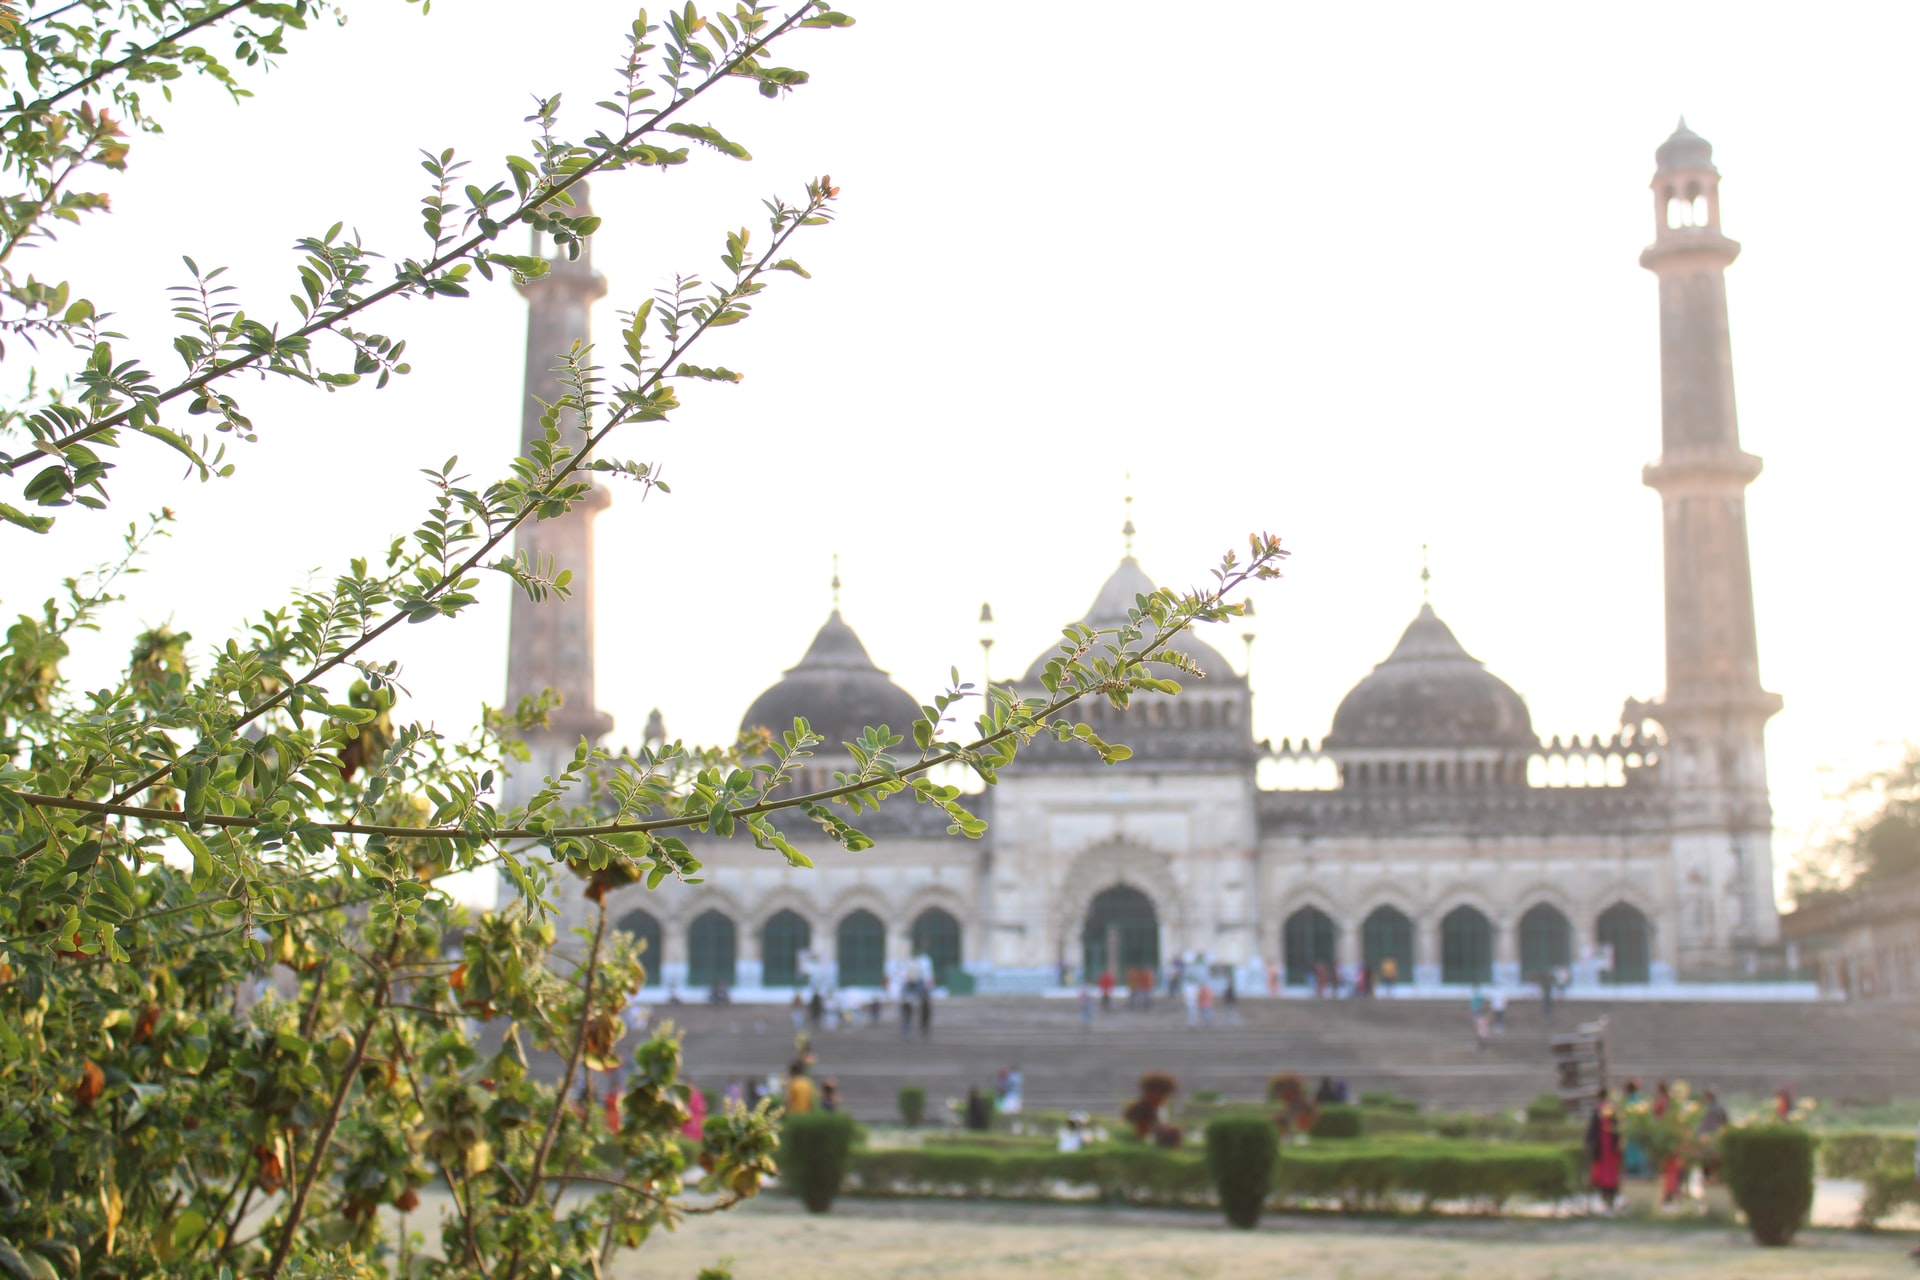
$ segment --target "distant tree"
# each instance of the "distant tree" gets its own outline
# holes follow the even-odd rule
[[[606,894],[621,884],[701,880],[683,833],[748,837],[770,857],[811,865],[776,824],[799,817],[850,850],[869,846],[861,815],[899,796],[940,808],[957,836],[985,829],[936,771],[959,765],[990,785],[1037,733],[1081,742],[1111,763],[1129,754],[1067,714],[1078,700],[1176,692],[1195,666],[1171,646],[1185,627],[1238,614],[1233,591],[1278,572],[1279,543],[1260,534],[1201,590],[1145,595],[1119,627],[1069,626],[1034,698],[952,684],[910,725],[865,728],[830,787],[800,793],[792,777],[821,739],[801,720],[774,739],[704,748],[674,743],[615,758],[585,744],[525,807],[497,804],[501,771],[528,757],[519,737],[551,711],[551,697],[491,712],[458,737],[407,719],[406,692],[379,642],[399,625],[456,626],[482,570],[502,573],[536,601],[567,593],[569,571],[508,555],[517,527],[564,513],[598,475],[654,486],[652,468],[608,455],[613,432],[670,415],[677,381],[738,378],[691,355],[714,331],[744,320],[777,272],[805,278],[788,242],[829,220],[838,189],[821,177],[795,201],[768,201],[766,244],[729,232],[714,283],[683,275],[623,316],[620,366],[604,369],[586,347],[556,353],[567,389],[535,442],[490,483],[469,482],[453,459],[428,469],[426,510],[411,530],[262,609],[250,630],[200,650],[184,632],[126,627],[114,617],[115,583],[164,551],[167,511],[129,525],[123,558],[91,573],[75,565],[63,594],[12,623],[0,656],[0,1273],[92,1277],[443,1277],[584,1280],[654,1230],[754,1195],[774,1166],[776,1111],[726,1108],[690,1143],[677,1037],[623,1046],[622,1004],[643,985],[647,956],[607,923]],[[307,1],[187,4],[177,0],[19,0],[0,4],[0,69],[14,95],[0,110],[0,169],[19,187],[0,203],[0,356],[43,361],[0,415],[0,511],[15,556],[60,557],[65,509],[107,506],[113,468],[191,465],[201,481],[231,475],[225,444],[253,438],[236,375],[267,375],[337,391],[409,373],[403,340],[366,327],[392,298],[463,296],[481,280],[538,277],[549,263],[499,247],[533,227],[566,254],[598,228],[566,194],[590,175],[682,165],[693,143],[742,160],[746,149],[691,114],[736,80],[776,98],[808,80],[767,56],[791,32],[852,21],[812,0],[781,14],[750,2],[702,17],[691,6],[632,23],[602,132],[566,141],[556,95],[537,104],[528,155],[508,157],[495,179],[469,178],[451,152],[428,154],[421,251],[373,251],[335,226],[299,241],[290,303],[240,300],[212,269],[188,261],[170,336],[109,333],[106,309],[18,271],[16,254],[105,205],[72,184],[128,161],[127,130],[153,125],[141,92],[196,72],[246,93],[210,46],[231,40],[237,68],[284,54],[286,33],[333,9]],[[116,682],[77,689],[62,669],[76,631],[118,626],[131,659]],[[382,1241],[378,1211],[417,1209],[444,1185],[436,1257]],[[473,919],[438,886],[452,872],[498,867],[512,885],[500,910]],[[591,927],[559,954],[552,900],[570,889],[599,905]],[[628,1067],[616,1128],[582,1091],[587,1070]],[[537,1048],[561,1063],[558,1080],[528,1070]],[[298,994],[277,999],[262,980],[277,968]],[[397,443],[367,464],[415,467]],[[954,526],[934,535],[977,546],[983,530]],[[182,363],[164,375],[140,353],[159,349]]]
[[[1908,743],[1899,762],[1855,779],[1837,798],[1848,815],[1835,830],[1798,858],[1789,875],[1788,890],[1797,903],[1812,902],[1861,884],[1869,884],[1920,872],[1920,745]]]

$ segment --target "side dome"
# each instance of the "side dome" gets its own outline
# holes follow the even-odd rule
[[[1538,746],[1527,707],[1519,694],[1467,653],[1429,604],[1424,604],[1391,654],[1345,696],[1336,712],[1325,746],[1330,749],[1485,746]]]
[[[764,728],[778,735],[790,729],[795,718],[804,717],[832,748],[858,738],[863,727],[883,725],[908,738],[911,724],[921,713],[917,700],[889,680],[886,672],[875,665],[855,632],[835,609],[798,663],[754,700],[742,720],[742,732]]]
[[[1137,597],[1151,593],[1156,587],[1133,556],[1127,555],[1103,585],[1082,622],[1097,628],[1110,628],[1123,624]],[[1168,648],[1188,655],[1211,680],[1235,678],[1234,672],[1222,654],[1190,629],[1169,643]],[[1057,646],[1037,657],[1025,672],[1024,682],[1038,684],[1048,662],[1060,655]],[[1170,676],[1179,676],[1178,672],[1167,666],[1164,671]]]

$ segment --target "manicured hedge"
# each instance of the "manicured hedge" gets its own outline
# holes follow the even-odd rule
[[[793,1189],[812,1213],[826,1213],[843,1185],[857,1128],[846,1114],[816,1112],[787,1116],[781,1123],[780,1143],[775,1161],[782,1181]]]
[[[918,1126],[924,1117],[927,1098],[925,1088],[917,1086],[905,1086],[899,1089],[897,1098],[900,1115],[905,1125],[910,1128]]]
[[[1771,1123],[1734,1127],[1721,1131],[1720,1142],[1723,1176],[1738,1205],[1746,1215],[1753,1238],[1763,1246],[1787,1245],[1805,1222],[1812,1203],[1814,1175],[1812,1138],[1803,1126]]]
[[[1204,1158],[1184,1151],[1163,1151],[1144,1144],[1121,1141],[1070,1153],[948,1144],[852,1153],[846,1186],[847,1194],[1003,1198],[1059,1198],[1091,1195],[1105,1202],[1192,1206],[1218,1203]],[[1576,1191],[1577,1151],[1550,1146],[1484,1145],[1465,1141],[1410,1137],[1384,1140],[1352,1139],[1284,1147],[1273,1175],[1274,1192],[1282,1202],[1311,1201],[1350,1210],[1393,1208],[1401,1197],[1414,1198],[1423,1210],[1443,1201],[1476,1203],[1490,1211],[1516,1199],[1553,1201]]]
[[[1865,1186],[1855,1225],[1862,1229],[1870,1229],[1898,1206],[1920,1206],[1920,1185],[1916,1180],[1913,1164],[1909,1162],[1898,1165],[1885,1165],[1865,1171],[1859,1175]]]
[[[1222,1119],[1209,1124],[1205,1136],[1206,1158],[1217,1196],[1231,1225],[1245,1229],[1256,1227],[1269,1194],[1278,1150],[1277,1126],[1263,1120]]]
[[[1831,1131],[1818,1136],[1818,1159],[1822,1173],[1831,1178],[1862,1179],[1884,1167],[1903,1167],[1910,1171],[1914,1168],[1915,1138],[1911,1133],[1893,1134],[1862,1130],[1858,1131]]]
[[[1359,1138],[1362,1133],[1363,1115],[1358,1107],[1338,1103],[1321,1106],[1309,1134],[1313,1139],[1348,1139]]]

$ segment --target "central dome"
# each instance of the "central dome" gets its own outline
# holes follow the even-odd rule
[[[859,738],[863,727],[883,725],[910,741],[911,723],[922,714],[914,698],[889,680],[886,673],[874,664],[857,635],[836,609],[819,631],[801,661],[752,703],[742,720],[742,732],[765,728],[777,737],[791,728],[795,718],[803,716],[831,748]]]
[[[1528,710],[1520,695],[1467,653],[1429,604],[1424,604],[1390,655],[1346,695],[1336,712],[1325,746],[1329,749],[1480,746],[1537,746]]]
[[[1124,624],[1137,596],[1147,595],[1157,589],[1133,556],[1127,555],[1104,584],[1083,620],[1084,624],[1099,629],[1110,629]],[[1190,629],[1171,640],[1165,648],[1188,655],[1209,678],[1231,677],[1234,672],[1218,650],[1200,638]],[[1057,646],[1039,656],[1029,667],[1024,678],[1027,682],[1038,683],[1048,662],[1061,655]],[[1182,674],[1167,666],[1165,673],[1174,678]]]

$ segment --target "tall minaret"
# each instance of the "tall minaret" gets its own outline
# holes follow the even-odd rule
[[[1682,970],[1703,973],[1726,968],[1779,936],[1772,882],[1771,813],[1765,768],[1764,727],[1782,701],[1760,685],[1744,494],[1761,470],[1761,460],[1739,446],[1724,273],[1741,247],[1721,233],[1719,179],[1710,144],[1682,123],[1658,151],[1653,187],[1656,236],[1639,261],[1659,278],[1663,455],[1644,470],[1644,480],[1663,498],[1667,687],[1663,701],[1649,711],[1669,737],[1666,772],[1672,788],[1678,935],[1670,952]]]
[[[515,769],[506,780],[505,797],[509,805],[522,803],[569,758],[582,737],[596,741],[612,728],[612,718],[595,707],[594,682],[593,519],[609,500],[608,492],[596,485],[562,517],[522,523],[516,532],[515,551],[540,566],[550,560],[554,571],[572,571],[571,595],[535,603],[516,590],[510,620],[507,707],[550,687],[563,698],[547,729],[529,739],[532,761]],[[589,240],[577,259],[553,258],[547,274],[520,286],[530,305],[522,427],[522,444],[541,438],[543,405],[555,402],[566,392],[555,370],[575,343],[590,340],[589,306],[606,292],[606,281],[592,269]],[[586,216],[589,211],[586,183],[570,188],[575,207],[568,216]],[[563,429],[568,442],[578,448],[583,439],[576,414],[567,413]]]

